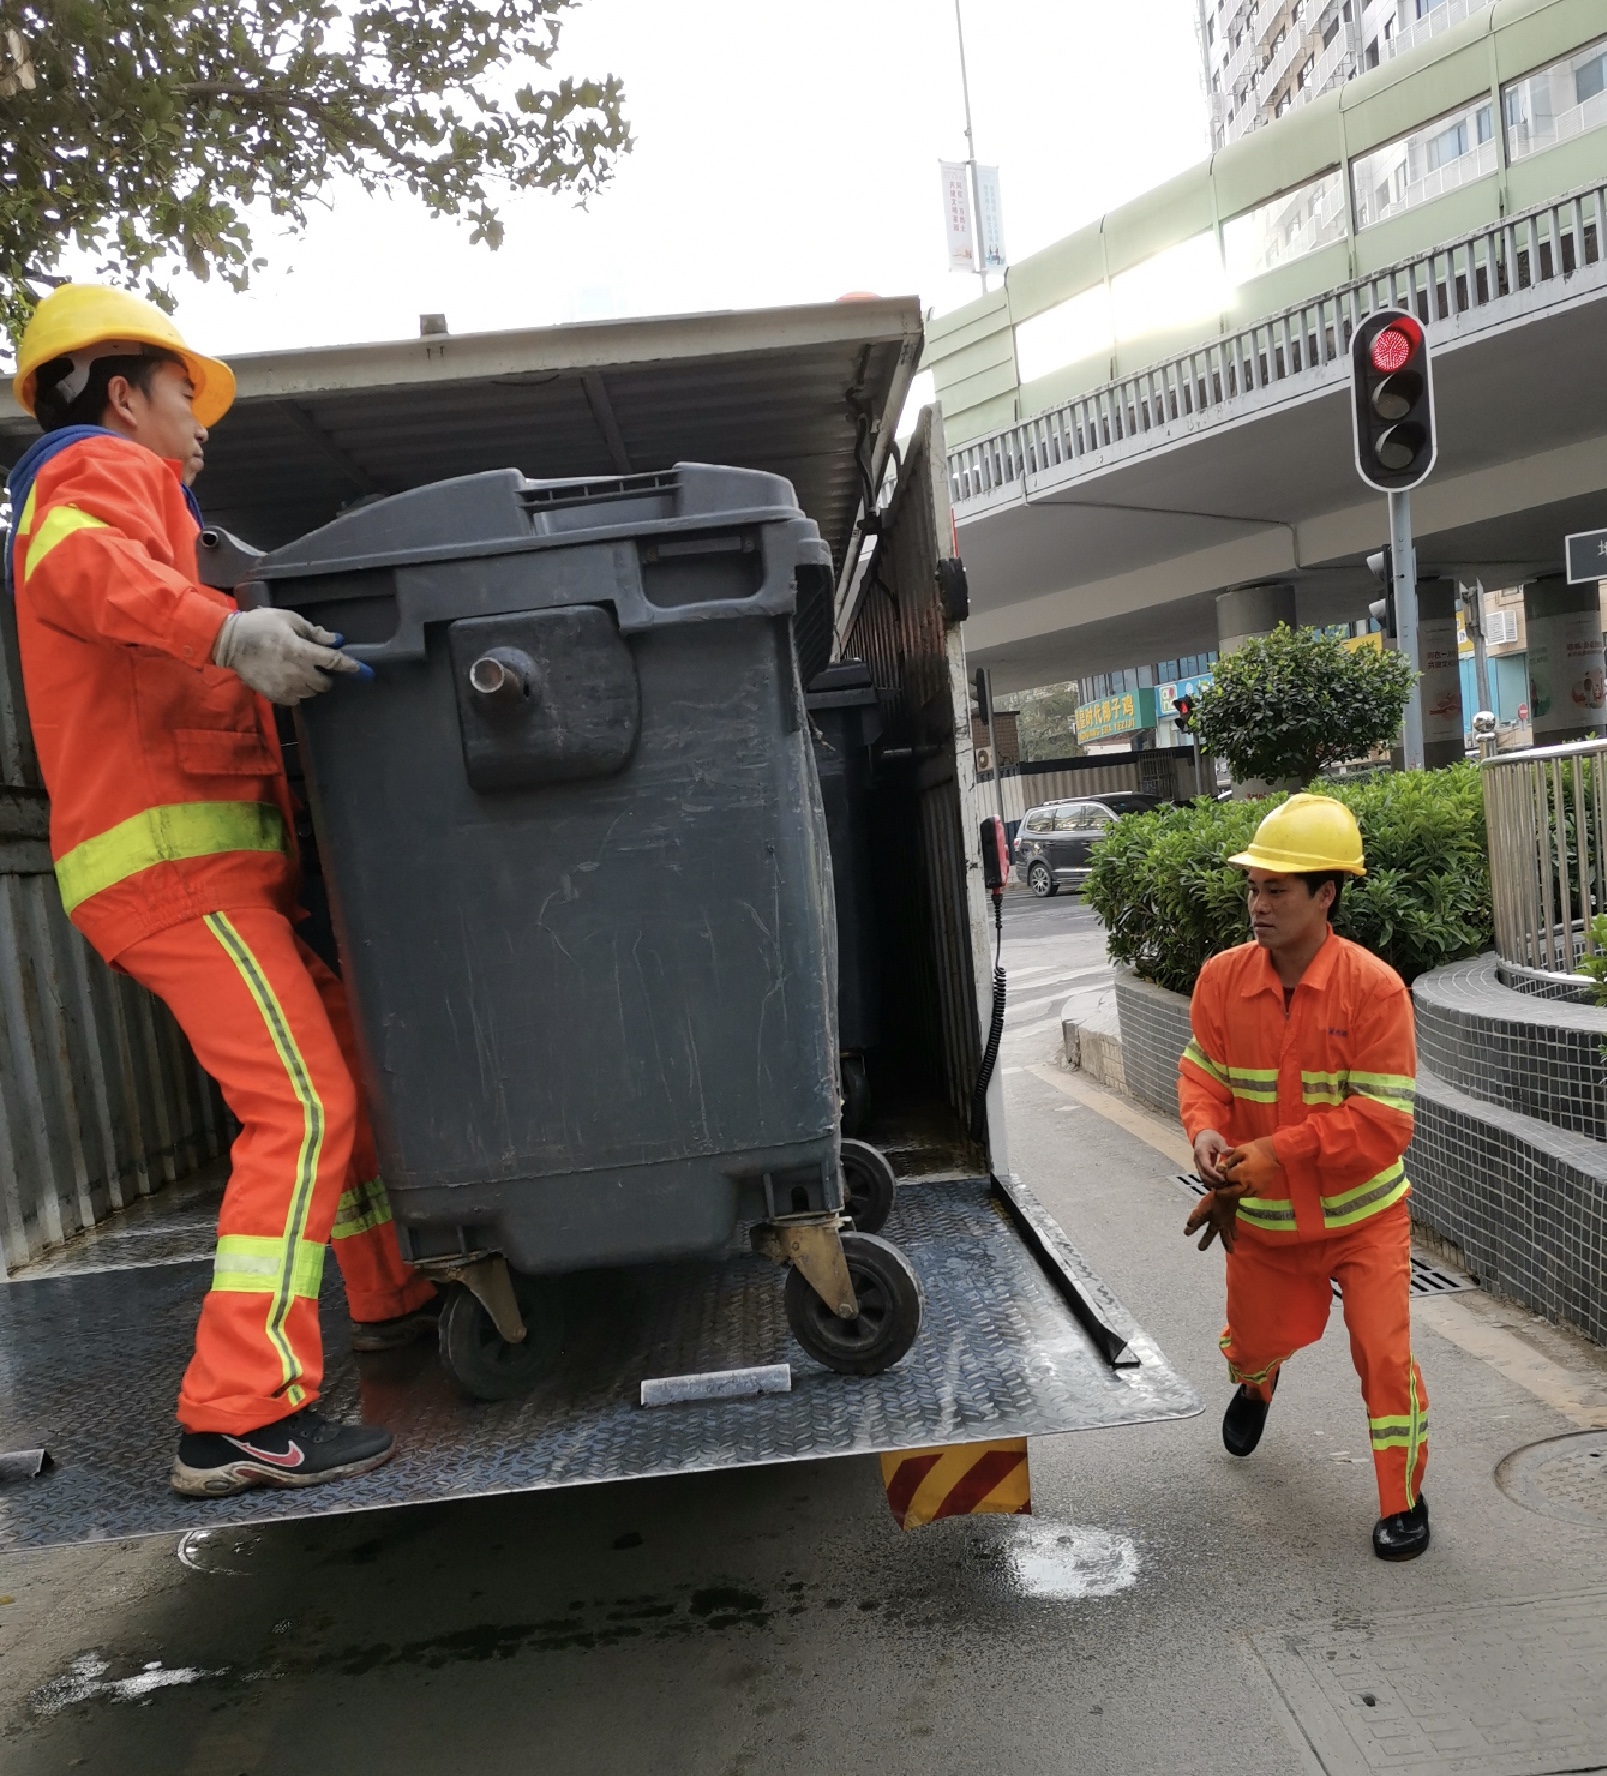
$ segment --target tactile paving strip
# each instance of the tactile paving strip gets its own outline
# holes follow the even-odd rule
[[[1496,1468],[1496,1483],[1515,1501],[1546,1516],[1594,1528],[1607,1523],[1607,1431],[1585,1431],[1526,1446],[1506,1457]]]
[[[1474,1290],[1479,1286],[1475,1280],[1440,1263],[1432,1261],[1415,1252],[1411,1256],[1410,1294],[1419,1297]],[[1196,1198],[1206,1195],[1206,1184],[1196,1174],[1176,1174],[1176,1181],[1187,1193]],[[1334,1298],[1342,1299],[1342,1292],[1336,1281],[1331,1285]]]
[[[1607,1769],[1607,1700],[1600,1677],[1607,1659],[1607,1593],[1599,1589],[1570,1596],[1492,1603],[1471,1608],[1392,1612],[1379,1620],[1351,1619],[1342,1623],[1299,1624],[1257,1636],[1254,1645],[1303,1736],[1328,1776],[1542,1776]]]
[[[470,1404],[453,1389],[429,1346],[359,1360],[350,1355],[337,1267],[328,1265],[322,1307],[329,1363],[323,1406],[334,1415],[383,1423],[397,1433],[400,1455],[374,1474],[327,1488],[197,1502],[177,1498],[165,1483],[173,1446],[173,1403],[209,1273],[190,1263],[61,1276],[0,1290],[0,1421],[8,1446],[45,1445],[57,1463],[54,1473],[0,1489],[0,1548],[12,1549],[799,1459],[1155,1421],[1197,1413],[1200,1399],[1107,1297],[1071,1247],[1057,1241],[1057,1256],[1127,1336],[1137,1365],[1113,1368],[1097,1353],[1054,1280],[1017,1233],[982,1179],[905,1186],[885,1234],[912,1259],[926,1295],[925,1328],[907,1359],[879,1378],[844,1378],[816,1366],[788,1336],[778,1269],[739,1252],[705,1263],[599,1273],[558,1283],[567,1331],[560,1378],[513,1402]],[[791,1394],[653,1408],[638,1404],[641,1379],[790,1360],[795,1375]]]

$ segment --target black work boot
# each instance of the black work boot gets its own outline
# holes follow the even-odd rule
[[[1426,1499],[1420,1495],[1415,1505],[1408,1511],[1383,1517],[1376,1523],[1372,1535],[1374,1553],[1381,1559],[1396,1562],[1410,1561],[1425,1552],[1431,1542]]]
[[[365,1474],[390,1459],[395,1447],[391,1432],[379,1427],[339,1424],[326,1419],[310,1406],[260,1429],[239,1435],[208,1432],[183,1432],[170,1476],[174,1490],[192,1498],[225,1497],[256,1487],[300,1488]]]
[[[1253,1453],[1261,1438],[1270,1405],[1251,1392],[1247,1385],[1241,1384],[1230,1401],[1224,1416],[1222,1430],[1224,1447],[1235,1457],[1244,1458]],[[1276,1393],[1277,1379],[1275,1375],[1271,1390]]]
[[[373,1353],[401,1348],[424,1339],[434,1339],[438,1333],[443,1297],[438,1291],[434,1296],[419,1307],[401,1315],[375,1322],[350,1321],[351,1349],[356,1353]]]

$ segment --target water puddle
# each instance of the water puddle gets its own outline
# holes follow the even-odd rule
[[[111,1662],[101,1652],[89,1651],[76,1656],[66,1672],[38,1687],[29,1698],[35,1714],[50,1717],[73,1705],[97,1699],[120,1703],[142,1702],[161,1689],[188,1685],[227,1674],[227,1668],[210,1670],[197,1667],[165,1668],[160,1661],[149,1661],[140,1672],[117,1680],[107,1676]]]
[[[1012,1586],[1021,1596],[1057,1601],[1071,1601],[1115,1595],[1133,1586],[1139,1577],[1140,1563],[1137,1549],[1131,1538],[1096,1527],[1066,1525],[1035,1519],[1012,1519],[1004,1555]]]
[[[179,1562],[191,1571],[216,1576],[249,1576],[248,1560],[256,1551],[259,1535],[255,1532],[234,1527],[188,1531],[179,1536],[176,1551]]]

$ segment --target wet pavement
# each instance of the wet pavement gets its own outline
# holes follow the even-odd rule
[[[7,1776],[82,1770],[129,1776],[422,1776],[447,1768],[510,1776],[541,1770],[632,1776],[748,1776],[863,1768],[886,1772],[1361,1772],[1527,1776],[1607,1765],[1606,1522],[1591,1516],[1588,1472],[1576,1521],[1542,1513],[1497,1484],[1502,1459],[1529,1444],[1607,1422],[1607,1368],[1600,1354],[1481,1294],[1432,1301],[1419,1313],[1418,1349],[1432,1398],[1432,1550],[1413,1566],[1382,1566],[1367,1547],[1375,1509],[1365,1420],[1337,1318],[1323,1344],[1291,1366],[1258,1455],[1237,1464],[1219,1446],[1221,1265],[1183,1239],[1175,1131],[1055,1070],[1055,994],[1100,961],[1090,915],[1064,896],[1042,903],[1011,896],[1004,956],[1019,984],[1004,1053],[1013,1164],[1211,1406],[1193,1421],[1035,1441],[1032,1519],[967,1520],[901,1534],[887,1513],[875,1460],[861,1458],[516,1496],[10,1558],[0,1565],[0,1722]]]

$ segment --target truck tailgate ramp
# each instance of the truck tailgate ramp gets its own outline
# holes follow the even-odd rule
[[[845,1378],[815,1366],[788,1338],[777,1269],[737,1248],[713,1261],[557,1278],[563,1330],[549,1378],[521,1400],[469,1404],[449,1385],[430,1345],[358,1360],[350,1354],[337,1270],[328,1265],[322,1302],[328,1363],[323,1406],[334,1415],[360,1415],[394,1429],[401,1451],[388,1466],[358,1480],[303,1491],[255,1492],[216,1502],[185,1500],[168,1490],[174,1399],[209,1274],[210,1239],[202,1236],[191,1259],[157,1263],[57,1266],[0,1287],[0,1446],[48,1448],[54,1471],[0,1486],[0,1549],[21,1549],[796,1460],[1125,1425],[1194,1415],[1201,1402],[1095,1278],[1049,1216],[1016,1179],[906,1180],[890,1228],[918,1270],[926,1299],[926,1326],[907,1359],[878,1378]],[[646,1408],[638,1404],[642,1379],[791,1361],[792,1392]]]

